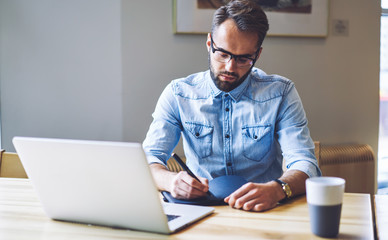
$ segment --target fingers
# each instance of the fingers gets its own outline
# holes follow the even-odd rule
[[[198,178],[202,181],[200,182],[199,182],[193,178],[186,172],[182,171],[177,174],[174,178],[171,185],[170,191],[173,197],[181,199],[189,199],[196,198],[204,196],[207,192],[209,187],[208,186],[208,180],[204,178]]]
[[[277,204],[276,203],[268,202],[264,202],[262,203],[259,199],[255,199],[250,201],[249,201],[245,203],[241,209],[245,210],[246,211],[253,211],[260,212],[276,207]]]
[[[229,204],[231,207],[239,209],[243,207],[244,204],[248,201],[258,197],[257,194],[258,194],[253,182],[252,184],[251,182],[244,185],[238,189],[225,199],[225,202]]]
[[[198,177],[202,184],[203,184],[207,186],[207,191],[208,189],[208,184],[209,182],[207,178]]]
[[[233,193],[231,195],[224,199],[226,203],[228,203],[231,207],[248,211],[264,211],[274,207],[278,204],[271,195],[271,189],[263,184],[247,183]]]

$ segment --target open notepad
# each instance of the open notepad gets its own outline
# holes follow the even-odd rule
[[[222,176],[212,179],[209,183],[209,194],[203,197],[187,200],[174,198],[170,193],[165,191],[161,192],[166,202],[170,202],[175,203],[197,205],[209,206],[220,205],[225,205],[224,199],[232,193],[243,185],[249,181],[240,176],[232,175],[225,175],[227,176]]]

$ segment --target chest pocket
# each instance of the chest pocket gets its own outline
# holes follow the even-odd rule
[[[246,126],[242,128],[243,147],[244,151],[243,152],[245,157],[255,161],[261,161],[265,155],[269,152],[272,144],[273,138],[272,128],[270,124],[266,125]]]
[[[185,129],[187,130],[188,134],[188,139],[190,142],[190,144],[197,154],[199,156],[203,158],[208,156],[211,154],[212,150],[212,140],[213,126],[210,126],[199,123],[190,122],[186,122],[185,125]]]

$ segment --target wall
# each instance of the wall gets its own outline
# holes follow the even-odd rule
[[[170,80],[207,69],[206,35],[173,35],[172,30],[172,0],[136,1],[116,0],[48,1],[1,0],[0,61],[2,132],[3,148],[12,148],[9,141],[13,135],[26,135],[130,141],[142,141],[152,119],[151,115],[158,97]],[[312,138],[326,144],[356,142],[370,144],[377,153],[378,142],[379,40],[380,12],[379,1],[349,0],[330,1],[329,26],[333,18],[349,20],[349,37],[333,36],[330,31],[327,38],[306,38],[270,37],[265,40],[263,53],[257,65],[265,71],[286,76],[294,81],[303,101],[308,118]]]
[[[12,137],[16,135],[29,136],[108,140],[122,140],[122,97],[120,1],[94,0],[81,1],[75,0],[60,1],[42,0],[0,0],[0,68],[1,94],[2,148],[13,152]]]

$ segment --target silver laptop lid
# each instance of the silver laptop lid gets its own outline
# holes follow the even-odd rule
[[[48,216],[53,219],[86,223],[116,227],[166,233],[170,232],[165,215],[162,208],[159,195],[150,172],[142,146],[138,143],[111,142],[18,137],[14,137],[13,142],[28,176],[31,180],[37,192],[44,209]]]

